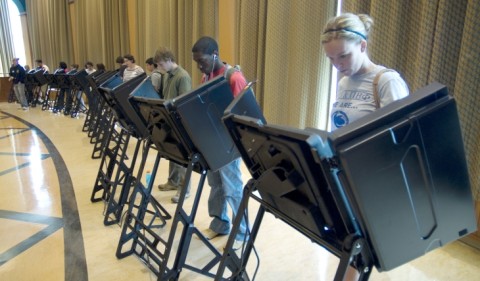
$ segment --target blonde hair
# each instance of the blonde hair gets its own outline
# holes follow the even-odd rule
[[[370,31],[373,24],[373,19],[369,15],[363,14],[358,15],[350,13],[346,13],[339,16],[333,18],[328,21],[324,28],[322,33],[321,40],[322,44],[327,43],[335,39],[343,39],[348,41],[352,41],[359,42],[362,40],[367,40]]]

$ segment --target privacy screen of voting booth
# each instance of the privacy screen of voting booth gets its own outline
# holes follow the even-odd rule
[[[142,116],[137,112],[137,108],[132,105],[130,99],[135,96],[142,96],[156,99],[160,98],[158,94],[154,89],[149,78],[144,73],[128,81],[122,83],[121,79],[116,75],[107,80],[100,86],[99,91],[107,103],[112,109],[117,120],[120,125],[131,132],[135,137],[144,138],[149,136],[146,126],[146,121],[142,119]]]
[[[234,98],[228,83],[222,75],[189,92],[171,100],[154,100],[150,98],[138,97],[132,98],[136,103],[143,118],[153,124],[151,130],[152,140],[160,150],[167,152],[167,157],[183,165],[188,164],[188,159],[194,153],[200,153],[205,160],[208,170],[217,170],[240,156],[222,121],[223,113]]]
[[[336,255],[341,256],[345,239],[350,235],[358,235],[364,238],[369,249],[366,260],[371,260],[379,271],[390,270],[447,243],[477,230],[463,144],[455,101],[447,92],[446,87],[435,82],[403,99],[390,104],[347,126],[330,133],[312,129],[302,130],[266,124],[251,118],[233,115],[226,116],[226,124],[239,151],[254,180],[262,202],[277,212],[277,216]]]
[[[463,236],[476,230],[473,203],[460,125],[455,100],[449,95],[446,86],[434,83],[412,94],[406,98],[376,111],[360,122],[334,132],[329,137],[330,146],[335,153],[341,169],[336,176],[352,200],[352,207],[358,218],[372,248],[378,269],[388,270],[413,259],[431,250]]]

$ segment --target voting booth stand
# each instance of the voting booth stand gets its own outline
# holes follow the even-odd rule
[[[31,107],[36,107],[41,91],[41,86],[42,86],[48,83],[48,81],[44,75],[45,70],[41,69],[33,69],[26,73],[26,79],[25,77],[26,83],[26,88],[29,96],[30,96],[31,93],[31,97],[28,98]]]
[[[81,100],[84,91],[88,100],[92,99],[92,96],[90,92],[89,82],[87,78],[88,74],[85,69],[81,69],[83,70],[78,71],[73,74],[68,74],[69,78],[71,82],[70,93],[70,105],[71,111],[69,112],[71,117],[74,118],[78,117],[80,112],[86,112],[86,108],[82,108],[82,104]],[[80,95],[78,96],[79,91]]]
[[[84,124],[82,130],[83,132],[87,132],[87,136],[89,137],[92,144],[95,143],[97,131],[101,124],[103,119],[106,118],[106,111],[110,109],[105,105],[105,101],[100,95],[98,87],[104,82],[109,79],[117,73],[116,71],[111,71],[105,72],[97,71],[87,76],[87,80],[90,88],[92,99],[89,99],[89,109],[85,118]]]
[[[106,202],[104,221],[105,225],[120,223],[124,207],[130,194],[131,187],[134,186],[137,180],[134,176],[137,160],[141,147],[145,147],[148,143],[147,139],[148,135],[145,125],[131,106],[129,102],[130,97],[134,96],[136,92],[147,93],[153,98],[160,98],[154,90],[148,77],[144,74],[123,83],[117,77],[113,77],[100,86],[99,91],[106,104],[112,113],[112,120],[108,140],[105,146],[102,154],[103,156],[95,184],[92,192],[91,201],[94,202],[102,201]],[[132,137],[136,140],[133,152],[128,150],[129,144]],[[159,215],[159,219],[164,217]],[[167,213],[165,217],[169,217]]]
[[[160,158],[168,159],[187,168],[185,180],[167,238],[163,237],[148,224],[152,221],[152,216],[147,213],[150,194],[153,180],[149,182],[146,188],[141,184],[137,184],[129,200],[129,206],[117,250],[117,257],[122,258],[134,254],[144,261],[149,268],[156,274],[159,280],[177,280],[182,270],[186,269],[214,279],[222,254],[203,235],[194,224],[201,195],[208,171],[216,171],[240,156],[222,122],[223,112],[232,101],[233,97],[228,82],[224,77],[218,77],[183,95],[171,100],[161,100],[144,97],[133,97],[131,101],[134,106],[147,122],[151,140],[158,153],[152,173],[157,169]],[[197,241],[209,249],[212,254],[212,258],[202,265],[189,262],[187,258],[193,236],[198,237]],[[200,177],[191,208],[185,208],[184,203],[187,187],[193,172],[199,173]]]

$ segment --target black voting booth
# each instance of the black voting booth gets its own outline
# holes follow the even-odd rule
[[[104,149],[103,155],[99,171],[92,194],[91,201],[95,202],[103,200],[107,201],[105,212],[104,224],[108,225],[120,222],[123,208],[127,202],[127,198],[130,192],[130,187],[135,184],[135,178],[133,174],[137,160],[138,154],[142,145],[149,147],[151,142],[144,142],[149,136],[146,127],[146,123],[136,111],[128,99],[134,96],[145,96],[159,100],[159,96],[153,87],[149,77],[144,74],[111,88],[116,82],[112,82],[107,84],[102,84],[100,91],[106,103],[111,109],[113,119],[108,140]],[[126,162],[127,158],[128,145],[132,136],[137,139],[136,145],[131,157],[130,165]],[[170,217],[162,207],[157,209],[158,218],[162,219],[165,225],[164,217]],[[139,176],[141,178],[143,170],[143,161]],[[96,195],[100,192],[100,196]]]
[[[240,156],[221,121],[224,111],[233,99],[229,84],[224,77],[220,76],[183,95],[171,100],[158,100],[142,97],[133,97],[134,106],[147,122],[151,140],[159,152],[155,164],[156,166],[160,158],[165,158],[187,167],[186,180],[187,185],[194,171],[200,174],[200,180],[191,209],[185,210],[183,204],[186,192],[186,185],[182,190],[172,223],[168,238],[164,239],[149,226],[145,201],[150,196],[151,188],[144,189],[141,184],[137,185],[129,200],[129,207],[117,250],[117,257],[121,258],[134,254],[141,258],[154,273],[158,276],[158,280],[176,280],[184,268],[212,278],[215,276],[214,267],[218,265],[221,259],[221,254],[203,235],[194,225],[197,210],[206,177],[207,170],[217,170]],[[197,236],[200,242],[210,249],[213,256],[204,267],[187,263],[187,255],[193,235]],[[141,207],[136,209],[133,203],[137,195],[142,197]],[[180,239],[175,239],[178,227],[184,227],[178,230],[181,234]],[[171,252],[176,248],[176,253]]]
[[[85,112],[87,108],[81,108],[82,104],[81,103],[81,95],[79,100],[77,97],[77,93],[80,91],[85,92],[88,99],[89,100],[92,98],[89,87],[89,82],[87,78],[88,74],[84,68],[82,70],[72,73],[67,74],[71,83],[70,92],[70,96],[69,101],[71,109],[70,116],[73,118],[77,117],[80,112]]]
[[[27,91],[29,91],[29,96],[31,94],[31,98],[29,98],[29,102],[30,102],[32,107],[36,107],[36,105],[40,96],[41,89],[41,85],[42,86],[48,83],[47,79],[44,75],[45,71],[42,69],[33,69],[26,73],[26,83]],[[31,93],[30,92],[31,89]]]
[[[56,91],[58,96],[59,87],[55,78],[54,74],[45,73],[44,75],[47,81],[48,86],[45,94],[44,101],[42,104],[42,110],[53,109],[55,102],[55,100],[51,100],[51,95],[53,91]]]
[[[96,121],[97,120],[96,115],[99,111],[100,106],[100,97],[98,97],[97,88],[101,83],[97,84],[96,80],[106,72],[102,70],[98,70],[86,76],[87,86],[85,90],[88,98],[88,102],[89,108],[86,114],[84,124],[82,128],[82,132],[88,132],[90,135],[91,128]]]
[[[100,98],[101,102],[99,104],[97,119],[94,125],[93,130],[91,134],[91,141],[94,145],[92,156],[93,159],[101,158],[103,155],[103,149],[108,141],[110,136],[111,130],[113,128],[115,120],[113,116],[113,111],[111,107],[112,98],[108,94],[109,91],[119,85],[123,82],[122,78],[115,72],[113,73],[106,73],[101,77],[105,76],[106,78],[99,86],[94,88],[96,92]],[[91,79],[89,81],[91,84]]]
[[[88,76],[87,79],[91,88],[93,99],[93,105],[89,108],[84,125],[83,130],[87,132],[88,137],[90,137],[90,143],[94,144],[94,150],[92,154],[92,158],[100,158],[102,153],[101,146],[105,138],[110,127],[111,113],[110,108],[106,104],[105,100],[101,96],[99,89],[99,86],[116,75],[116,71],[103,72],[97,76],[93,74]],[[122,80],[119,76],[118,79]]]
[[[234,267],[238,273],[244,271],[265,211],[270,212],[341,259],[334,280],[342,280],[349,264],[359,271],[361,280],[367,280],[374,265],[379,271],[387,271],[416,258],[436,248],[477,230],[463,144],[455,101],[447,92],[446,86],[434,83],[403,99],[390,104],[347,126],[330,133],[311,129],[301,130],[265,124],[255,119],[229,114],[225,118],[225,123],[242,157],[252,176],[252,180],[247,184],[239,213],[246,212],[249,197],[259,201],[261,206],[251,231],[250,239],[240,258],[232,251],[225,252],[216,280],[220,280],[226,266]],[[230,246],[240,221],[237,217],[229,240]],[[253,194],[256,189],[261,196]]]

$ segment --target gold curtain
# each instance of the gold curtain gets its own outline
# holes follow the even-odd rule
[[[170,0],[138,0],[136,6],[136,28],[137,40],[135,40],[137,54],[139,61],[144,62],[147,58],[152,56],[158,47],[163,46],[170,48],[174,53],[177,59],[177,63],[191,74],[194,86],[198,85],[202,74],[197,69],[192,59],[191,48],[199,37],[206,35],[216,38],[218,33],[217,29],[218,16],[217,9],[218,5],[217,0],[212,1]]]
[[[327,1],[308,0],[296,1],[281,0],[275,1],[259,0],[241,0],[239,12],[239,61],[246,75],[249,80],[259,79],[255,90],[268,122],[298,127],[317,127],[326,130],[328,114],[331,67],[329,62],[323,53],[320,37],[323,26],[330,17],[334,16],[336,1],[331,0]]]
[[[32,48],[32,54],[35,59],[42,59],[45,64],[48,65],[51,71],[58,67],[58,62],[63,61],[70,63],[73,61],[72,40],[70,30],[69,12],[68,10],[67,1],[45,0],[26,0],[27,19],[28,29],[30,33],[29,36]]]
[[[11,61],[14,57],[14,51],[13,49],[14,45],[13,40],[13,36],[11,30],[9,9],[7,0],[0,0],[0,49],[2,50],[0,53],[0,76],[8,76],[9,70],[11,65]]]
[[[405,77],[410,87],[411,92],[432,82],[437,81],[447,86],[451,94],[455,96],[460,117],[473,194],[477,201],[477,213],[480,213],[480,147],[478,143],[480,136],[480,100],[478,92],[480,81],[477,76],[480,71],[480,2],[475,0],[450,1],[446,0],[398,1],[364,1],[344,0],[343,12],[368,13],[374,18],[375,24],[373,30],[373,44],[369,50],[373,60],[399,70]]]
[[[460,43],[458,67],[456,72],[454,93],[458,104],[467,154],[470,170],[471,181],[477,201],[480,201],[480,146],[478,143],[480,139],[480,97],[479,93],[480,85],[480,80],[478,76],[480,72],[480,3],[477,1],[469,1],[464,16],[465,22]]]
[[[130,52],[129,39],[129,33],[127,7],[127,0],[77,0],[74,4],[73,28],[76,35],[73,39],[75,43],[75,61],[82,66],[87,61],[91,61],[94,63],[104,63],[108,70],[117,68],[115,61],[116,57],[125,55]]]

